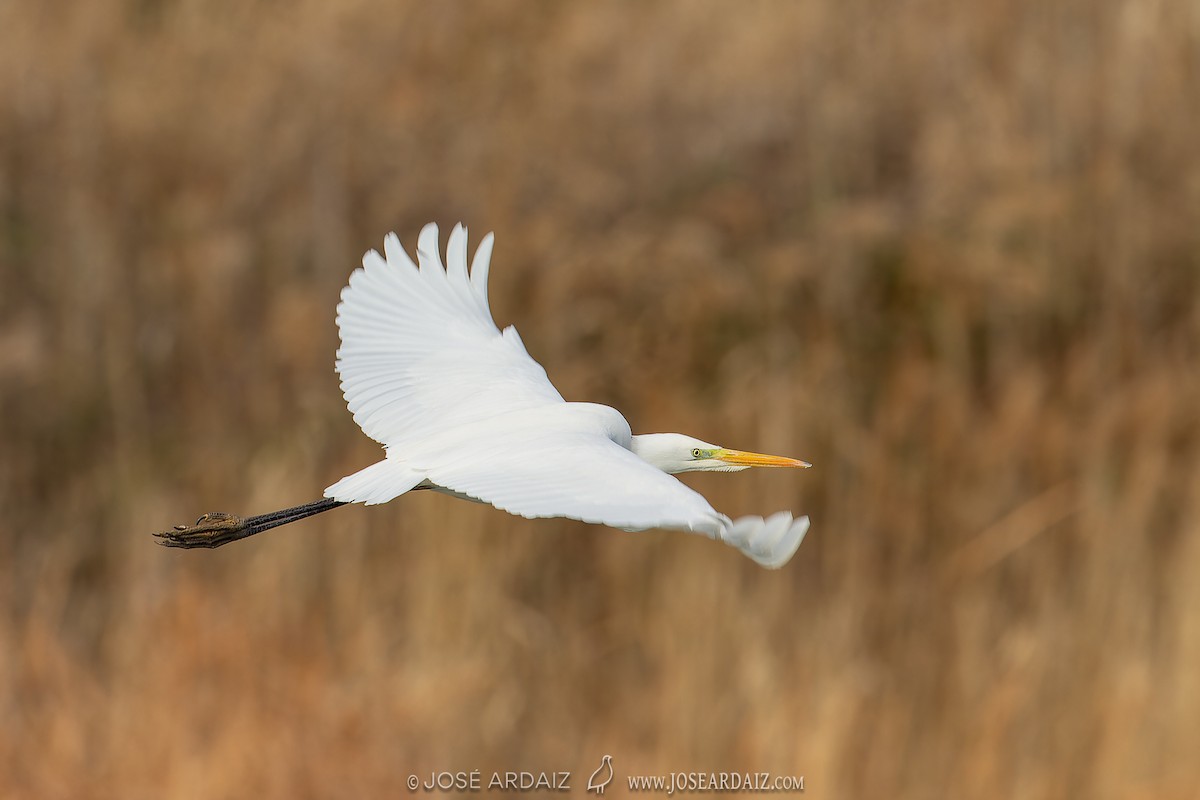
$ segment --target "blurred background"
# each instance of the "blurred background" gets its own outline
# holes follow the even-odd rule
[[[1200,10],[1187,0],[514,3],[96,1],[0,4],[0,797],[13,798],[402,797],[410,772],[571,769],[577,795],[605,752],[618,774],[734,770],[805,776],[807,795],[822,797],[1185,798],[1200,785],[1200,94]],[[148,534],[213,510],[253,514],[303,502],[380,454],[346,413],[333,367],[337,294],[363,253],[394,229],[408,245],[429,220],[497,233],[490,297],[499,324],[515,323],[564,396],[616,405],[639,431],[682,431],[726,445],[807,458],[814,470],[687,477],[718,509],[733,515],[791,509],[814,519],[807,541],[787,568],[769,573],[729,548],[679,533],[626,534],[560,520],[527,521],[436,495],[337,511],[214,552],[162,550]]]

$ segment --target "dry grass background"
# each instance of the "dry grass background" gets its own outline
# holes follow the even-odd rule
[[[731,769],[806,775],[807,795],[823,797],[1185,798],[1200,788],[1200,99],[1200,12],[1187,0],[574,3],[179,2],[0,3],[0,796],[8,798],[399,797],[414,770],[573,770],[577,791],[604,752],[622,773]],[[514,322],[566,397],[616,404],[639,430],[683,430],[722,443],[807,457],[818,466],[804,475],[701,476],[689,481],[730,514],[790,508],[813,515],[813,533],[787,569],[767,573],[729,549],[677,533],[623,534],[562,521],[528,522],[440,497],[414,496],[376,510],[346,509],[212,553],[159,550],[147,534],[213,509],[252,514],[303,501],[378,454],[345,412],[332,368],[336,295],[363,251],[394,228],[409,242],[426,220],[498,231],[491,297],[498,322]]]

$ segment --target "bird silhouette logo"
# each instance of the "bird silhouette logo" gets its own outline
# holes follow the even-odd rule
[[[613,779],[614,773],[611,761],[611,756],[606,754],[602,758],[601,764],[591,775],[588,780],[587,791],[603,795],[606,788]]]

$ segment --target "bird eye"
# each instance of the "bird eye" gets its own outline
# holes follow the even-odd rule
[[[702,456],[702,450],[699,448],[694,448],[691,452],[693,458],[700,459]]]

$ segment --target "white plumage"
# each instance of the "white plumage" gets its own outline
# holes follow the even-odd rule
[[[369,251],[343,291],[337,319],[342,344],[336,357],[347,406],[365,433],[386,447],[386,459],[330,485],[324,496],[341,502],[382,503],[420,486],[487,503],[523,517],[566,517],[628,530],[664,528],[696,532],[728,543],[766,567],[777,568],[789,560],[808,530],[809,520],[783,511],[767,518],[745,517],[734,521],[715,511],[703,497],[668,474],[696,470],[736,470],[754,466],[809,466],[798,460],[729,450],[678,434],[632,435],[626,419],[611,407],[564,401],[511,326],[500,331],[493,320],[487,297],[487,278],[493,238],[489,233],[478,247],[468,272],[466,231],[460,224],[450,233],[444,266],[439,253],[437,227],[430,223],[419,233],[415,265],[394,233],[385,238],[384,255]]]

